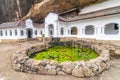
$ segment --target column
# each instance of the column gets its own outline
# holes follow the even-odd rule
[[[103,30],[102,31],[103,27],[99,26],[98,26],[94,29],[96,30],[95,33],[95,37],[96,39],[100,39],[101,38],[103,33],[102,34]]]
[[[2,39],[6,38],[5,37],[5,30],[0,30],[2,31],[1,35],[2,33]]]
[[[45,29],[44,33],[45,31],[44,35],[45,33],[45,37],[49,37],[49,33],[48,30],[49,32],[48,28],[49,28],[47,24],[45,23],[44,31]]]
[[[120,25],[118,26],[119,28],[119,36],[120,34]]]
[[[4,39],[4,30],[2,28],[2,39]]]
[[[101,34],[104,35],[105,35],[105,26],[101,27]]]
[[[94,27],[94,35],[97,35],[98,33],[98,28]]]
[[[57,27],[58,26],[54,25],[54,28],[53,33],[54,31],[53,36],[53,37],[57,37]]]
[[[82,34],[85,35],[85,28],[82,29]]]
[[[84,38],[86,37],[85,30],[85,28],[82,28],[82,33],[81,37]]]
[[[19,29],[18,33],[20,40],[21,38],[21,29]]]
[[[77,32],[78,30],[77,34],[78,32],[77,37],[79,37],[80,38],[82,34],[82,28],[76,28],[78,29]]]

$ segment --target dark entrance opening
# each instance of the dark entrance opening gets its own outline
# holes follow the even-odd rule
[[[53,24],[48,25],[49,27],[49,36],[52,37],[53,37],[54,33],[54,29]]]
[[[33,31],[34,30],[30,29],[25,30],[27,31],[27,38],[32,38],[33,32]]]

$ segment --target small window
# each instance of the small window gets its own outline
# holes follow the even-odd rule
[[[7,37],[7,31],[6,29],[5,34]]]
[[[71,34],[73,35],[77,35],[77,27],[72,27],[71,30]]]
[[[60,32],[62,36],[64,34],[64,30],[65,29],[61,28],[61,32]]]
[[[12,36],[12,30],[10,30],[10,36]]]
[[[95,33],[95,29],[93,25],[89,25],[85,27],[85,35],[94,35]]]
[[[53,35],[53,30],[50,30],[50,35]]]
[[[3,36],[3,31],[0,31],[0,36]]]
[[[35,30],[35,35],[37,35],[37,30]]]
[[[40,33],[42,36],[43,33],[41,29]]]
[[[114,30],[118,30],[119,29],[118,24],[114,24]]]
[[[108,23],[110,24],[106,24],[104,29],[104,33],[107,35],[117,35],[119,32],[119,24],[115,23]]]
[[[15,30],[15,36],[17,36],[17,30]]]
[[[22,36],[24,35],[24,31],[22,29],[20,33],[21,33],[21,37]]]
[[[68,34],[70,34],[70,30],[68,30]]]
[[[50,24],[49,27],[49,35],[52,37],[54,34],[54,28],[53,24]]]

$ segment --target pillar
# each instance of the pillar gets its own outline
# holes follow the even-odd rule
[[[82,34],[85,35],[85,28],[82,29]]]
[[[98,28],[94,27],[94,35],[97,35],[98,33]]]
[[[101,34],[104,35],[105,35],[105,26],[101,27]]]
[[[45,22],[45,27],[44,28],[45,32],[44,30],[45,37],[49,37],[49,31],[48,33],[49,29],[47,28],[49,28],[47,24]]]
[[[53,37],[57,37],[58,36],[57,31],[57,26],[54,25],[53,28],[54,28],[53,30],[54,34],[53,32]]]
[[[76,28],[78,29],[77,32],[78,30],[77,34],[78,33],[77,35],[80,39],[80,37],[82,34],[82,28],[78,27],[80,28]]]
[[[119,36],[120,34],[120,25],[118,26],[119,28]]]

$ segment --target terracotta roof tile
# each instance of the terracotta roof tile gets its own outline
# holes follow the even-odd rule
[[[25,26],[25,22],[23,21],[24,22],[16,21],[14,22],[8,22],[0,24],[0,29],[4,28],[8,28],[19,27],[24,27]]]
[[[33,23],[34,28],[35,27],[40,27],[38,28],[44,27],[44,23],[40,24],[36,23]]]
[[[65,18],[60,16],[59,19],[60,20],[65,22],[69,22],[73,21],[82,20],[86,19],[99,17],[104,16],[116,14],[120,14],[120,6],[116,6],[118,7],[109,8],[97,11],[87,13],[78,15],[79,16],[70,17],[72,16]]]

